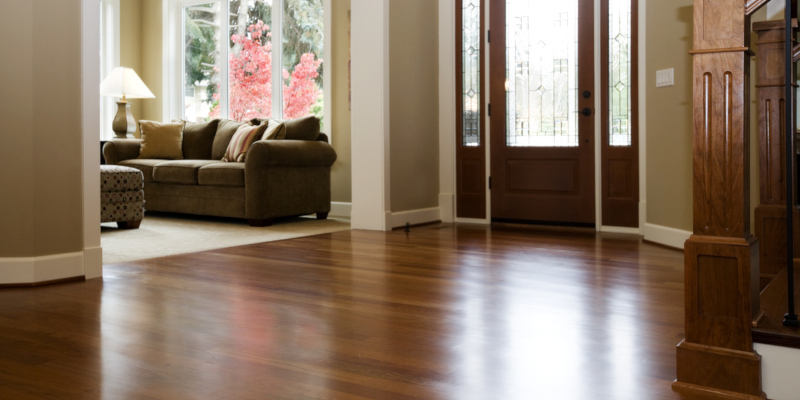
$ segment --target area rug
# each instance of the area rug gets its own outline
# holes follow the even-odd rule
[[[121,263],[145,259],[265,242],[275,241],[328,233],[350,229],[349,220],[340,219],[317,220],[312,217],[303,217],[276,219],[274,225],[267,227],[250,227],[245,220],[196,216],[177,214],[147,212],[138,230],[122,230],[117,228],[115,223],[101,223],[101,241],[104,265]]]

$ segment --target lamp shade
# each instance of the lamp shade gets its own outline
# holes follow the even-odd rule
[[[112,71],[103,81],[100,86],[100,95],[105,96],[122,98],[124,97],[136,99],[137,98],[156,98],[153,94],[142,81],[133,69],[122,67],[115,67]]]

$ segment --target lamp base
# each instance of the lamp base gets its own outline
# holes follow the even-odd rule
[[[118,105],[118,109],[113,121],[112,128],[115,133],[115,138],[122,139],[128,138],[128,133],[133,134],[136,129],[136,124],[131,111],[130,103],[124,100],[116,103]]]

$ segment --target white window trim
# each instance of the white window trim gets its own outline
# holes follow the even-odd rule
[[[183,6],[212,3],[222,3],[222,10],[228,10],[227,0],[164,0],[162,28],[164,33],[162,41],[164,66],[163,73],[164,100],[163,119],[166,121],[183,118],[184,97],[183,92],[184,67],[183,58],[184,54],[183,43]],[[324,113],[323,122],[330,138],[330,127],[332,127],[331,91],[332,67],[331,59],[332,53],[332,0],[323,0],[324,20],[324,52],[322,56],[324,64],[323,79]],[[273,54],[282,54],[283,0],[273,0],[273,19],[278,21],[270,21],[272,34]],[[282,90],[274,90],[272,101],[272,116],[282,116],[283,108]],[[221,115],[228,115],[228,94],[226,90],[220,90]],[[223,87],[228,87],[228,62],[221,62],[220,80]],[[272,77],[282,77],[282,66],[281,57],[277,57],[272,64]],[[228,60],[228,45],[221,45],[220,54],[222,60]],[[229,32],[229,18],[222,18],[221,32]]]

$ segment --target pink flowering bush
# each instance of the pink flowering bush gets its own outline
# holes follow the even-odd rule
[[[250,33],[246,36],[235,34],[230,37],[234,44],[241,45],[241,51],[237,54],[231,53],[229,57],[229,118],[238,121],[245,121],[255,118],[271,118],[272,70],[271,43],[266,39],[272,36],[267,25],[259,21],[246,29]],[[309,114],[321,92],[315,81],[319,76],[319,68],[323,61],[315,58],[313,52],[301,55],[301,60],[291,73],[284,69],[282,78],[284,114],[284,118],[298,118]],[[214,93],[214,105],[209,115],[211,119],[220,117],[219,93]]]

